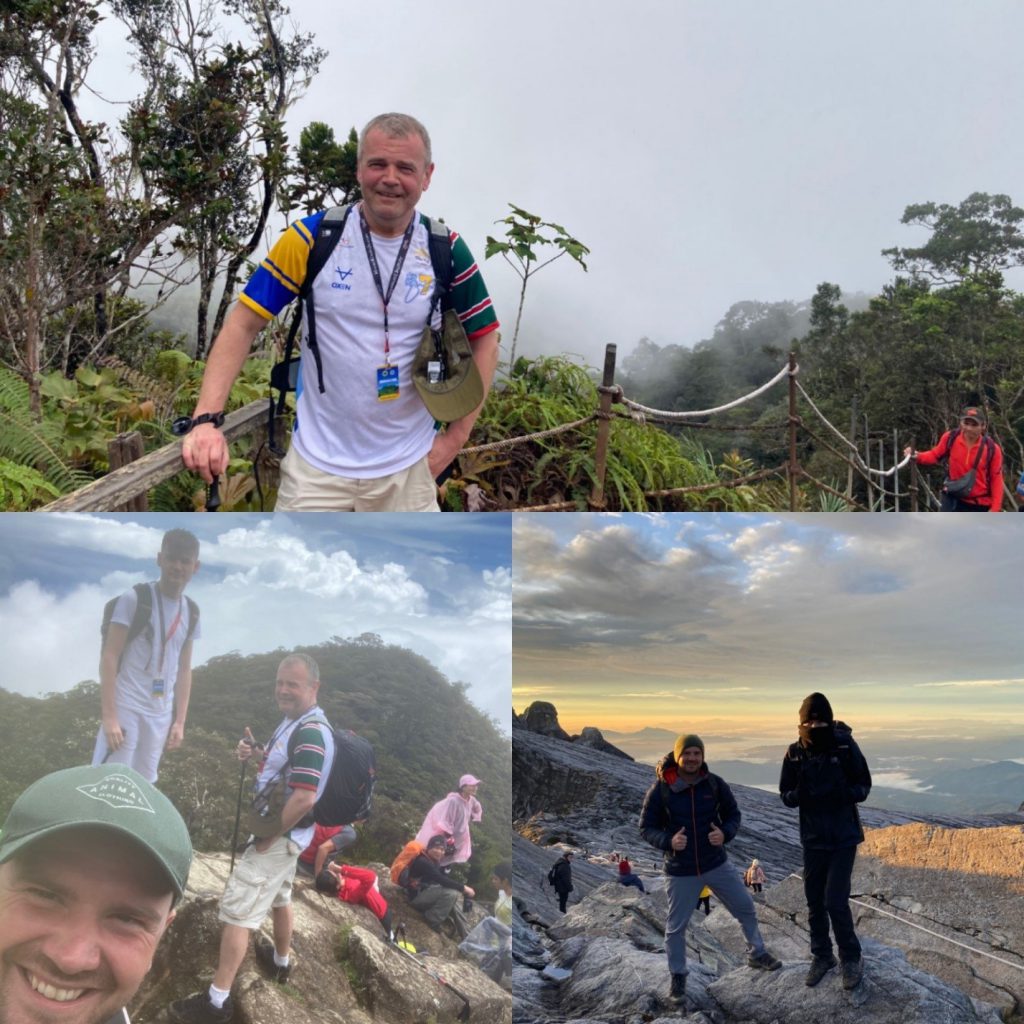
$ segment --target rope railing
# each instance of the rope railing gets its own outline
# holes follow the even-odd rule
[[[688,419],[705,417],[727,411],[749,402],[763,394],[786,377],[791,375],[795,376],[798,371],[797,366],[792,369],[787,364],[773,378],[751,392],[723,405],[703,410],[681,411],[660,410],[625,398],[620,389],[612,389],[613,393],[617,393],[618,401],[638,416],[633,417],[640,422],[649,419],[668,422],[681,422]]]

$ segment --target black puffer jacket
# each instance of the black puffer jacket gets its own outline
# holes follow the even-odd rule
[[[664,851],[664,870],[666,875],[685,876],[698,875],[724,864],[728,858],[724,846],[712,846],[708,838],[712,823],[722,830],[726,843],[733,839],[740,825],[741,815],[731,790],[723,779],[710,773],[704,764],[699,781],[675,793],[667,786],[678,778],[678,769],[672,753],[664,757],[656,769],[657,780],[646,793],[639,824],[642,837],[653,846]],[[674,851],[671,847],[671,838],[681,827],[685,827],[688,841],[685,851]]]
[[[782,767],[779,786],[781,797],[786,806],[799,808],[801,844],[811,849],[843,849],[863,842],[864,834],[856,805],[866,799],[871,789],[871,777],[865,758],[853,738],[851,728],[840,721],[833,725],[833,744],[827,752],[813,754],[801,741],[791,744],[786,753]]]

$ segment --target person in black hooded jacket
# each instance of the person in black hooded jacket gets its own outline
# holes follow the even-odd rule
[[[709,772],[704,762],[704,743],[697,734],[678,736],[672,753],[666,755],[656,769],[656,780],[646,794],[639,823],[642,836],[649,844],[663,851],[668,905],[665,932],[665,943],[670,975],[670,1000],[680,1007],[685,1001],[686,957],[685,932],[703,886],[708,886],[729,913],[740,923],[747,943],[749,967],[771,971],[782,965],[765,947],[758,925],[754,904],[737,870],[730,863],[724,846],[736,836],[742,816],[729,786],[722,778]]]
[[[856,805],[866,799],[872,786],[869,768],[846,723],[835,721],[831,706],[824,694],[814,692],[804,700],[799,713],[799,740],[789,746],[783,762],[779,786],[781,797],[786,806],[799,808],[800,835],[804,861],[803,875],[811,941],[812,963],[804,983],[814,987],[836,963],[829,933],[829,923],[840,955],[843,988],[854,989],[863,977],[863,962],[849,904],[852,872],[858,844],[865,839]]]

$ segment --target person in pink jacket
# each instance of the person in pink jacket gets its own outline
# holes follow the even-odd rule
[[[482,820],[482,807],[475,794],[481,781],[470,774],[465,774],[459,780],[458,791],[450,793],[429,810],[415,840],[426,846],[432,835],[445,834],[452,836],[455,844],[454,852],[445,854],[440,863],[441,867],[456,863],[464,863],[470,859],[472,850],[469,824]]]

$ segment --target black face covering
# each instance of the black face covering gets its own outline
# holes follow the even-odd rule
[[[799,728],[799,735],[805,746],[813,753],[821,753],[831,750],[834,746],[834,732],[831,722],[823,727],[813,727],[801,724]]]

